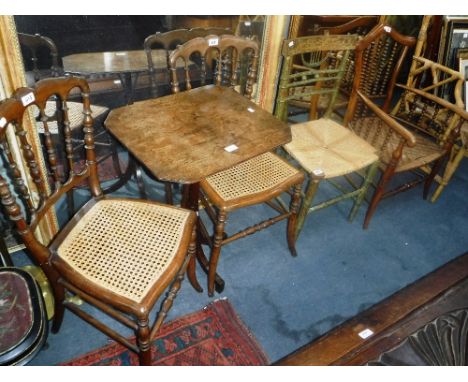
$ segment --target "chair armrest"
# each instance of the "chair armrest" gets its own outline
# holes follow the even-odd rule
[[[405,90],[416,94],[422,97],[426,98],[455,113],[465,120],[468,120],[468,114],[465,110],[458,106],[446,100],[424,91],[401,84],[396,84],[396,86]]]
[[[378,107],[378,106],[367,97],[358,90],[357,91],[358,95],[370,110],[388,126],[399,135],[404,138],[408,146],[413,147],[416,145],[416,139],[414,135],[408,130],[389,115]]]

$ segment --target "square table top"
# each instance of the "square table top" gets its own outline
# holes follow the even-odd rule
[[[198,182],[208,176],[231,167],[287,143],[291,140],[291,132],[289,126],[230,88],[211,85],[163,97],[142,101],[112,110],[105,121],[106,128],[141,162],[159,179],[163,180],[189,184]],[[235,151],[225,150],[231,146]]]

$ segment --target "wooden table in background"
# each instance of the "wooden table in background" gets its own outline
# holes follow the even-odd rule
[[[231,167],[287,143],[291,140],[291,132],[287,124],[279,120],[230,88],[210,85],[159,98],[142,101],[112,110],[105,122],[106,127],[129,151],[138,160],[158,179],[184,184],[183,206],[197,211],[200,192],[199,182],[206,177]],[[196,256],[206,273],[208,267],[208,262],[201,248],[200,239]],[[194,263],[189,272],[192,284],[198,291],[202,290],[196,281]],[[222,291],[224,283],[218,275],[216,287],[217,292]],[[239,148],[231,152],[224,149],[234,144]],[[199,223],[199,232],[203,229]]]
[[[148,64],[146,54],[144,50],[136,50],[132,51],[102,52],[81,53],[69,55],[62,58],[65,73],[80,75],[87,77],[101,74],[118,75],[121,81],[126,97],[126,101],[129,105],[133,100],[133,93],[139,74],[148,71]],[[166,50],[162,49],[154,49],[152,52],[154,64],[156,68],[167,68]]]

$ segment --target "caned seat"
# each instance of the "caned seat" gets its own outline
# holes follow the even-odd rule
[[[67,103],[69,118],[70,126],[71,130],[82,127],[83,113],[83,106],[81,103],[72,101]],[[53,120],[56,115],[57,109],[57,105],[55,101],[47,101],[46,104],[45,112],[48,117],[52,119],[52,120],[48,121],[48,127],[51,134],[58,134],[58,122]],[[93,119],[97,118],[104,114],[110,110],[106,107],[97,105],[91,105],[91,111]],[[42,122],[38,121],[36,124],[39,133],[44,133],[44,128]],[[40,118],[39,117],[39,111],[40,110],[36,109],[36,119]]]
[[[193,211],[139,199],[112,198],[104,195],[98,178],[92,115],[89,98],[89,84],[83,79],[71,76],[41,80],[32,88],[20,88],[9,98],[0,103],[0,146],[4,169],[0,167],[0,197],[4,210],[29,252],[46,276],[52,289],[55,304],[52,328],[52,332],[58,332],[62,323],[65,308],[137,354],[142,365],[152,364],[151,344],[173,304],[187,270],[190,282],[195,286],[195,231],[196,215]],[[60,108],[57,128],[67,144],[58,146],[49,133],[44,135],[44,160],[47,165],[47,173],[43,174],[23,124],[26,115],[38,108],[43,116],[40,120],[45,130],[48,119],[45,113],[48,100],[57,100],[64,106],[72,93],[74,98],[80,96],[82,103],[82,129],[76,130],[84,144],[80,146],[84,160],[74,161],[72,137],[70,114]],[[59,228],[51,242],[46,244],[36,236],[36,228],[50,211],[61,207],[57,203],[74,188],[81,186],[84,181],[90,189],[90,199],[69,221]],[[27,163],[28,174],[36,185],[34,202],[29,189],[23,179],[5,136],[10,127],[18,137],[18,143]],[[75,296],[134,331],[135,339],[127,339],[88,310],[79,308]],[[61,171],[57,158],[59,150],[64,150],[68,163],[68,171]],[[150,322],[150,314],[159,298],[163,301],[155,319]],[[18,185],[13,192],[11,184]]]
[[[260,195],[263,199],[265,194],[270,194],[270,198],[282,192],[286,188],[291,187],[302,179],[302,174],[294,167],[278,156],[270,152],[267,152],[226,170],[210,176],[201,181],[201,185],[208,198],[219,207],[227,210],[235,206],[252,204],[252,200],[255,200],[255,195]]]
[[[297,160],[300,164],[307,172],[312,173],[323,174],[324,179],[345,175],[366,167],[378,160],[375,150],[371,145],[354,134],[350,129],[346,128],[331,119],[321,119],[293,125],[291,128],[292,132],[292,141],[284,147],[292,157]]]
[[[71,273],[70,281],[84,286],[83,290],[90,289],[88,293],[93,294],[92,289],[105,291],[140,304],[155,287],[160,287],[159,282],[176,258],[185,255],[181,250],[181,242],[185,232],[190,229],[190,211],[158,204],[129,199],[106,199],[91,203],[89,207],[85,207],[77,222],[73,220],[64,228],[64,232],[68,232],[65,237],[59,235],[50,248],[56,253],[52,257],[53,264],[60,270],[70,269]],[[134,315],[140,306],[136,305]]]

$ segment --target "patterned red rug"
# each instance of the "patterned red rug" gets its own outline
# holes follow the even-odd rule
[[[223,299],[214,302],[201,310],[164,324],[158,337],[154,340],[152,350],[154,366],[221,366],[225,365],[236,366],[254,366],[265,365],[269,363],[266,355],[228,301]],[[101,348],[62,364],[71,366],[108,365],[114,366],[121,365],[138,365],[138,358],[136,354],[128,350],[119,344],[115,343]]]

